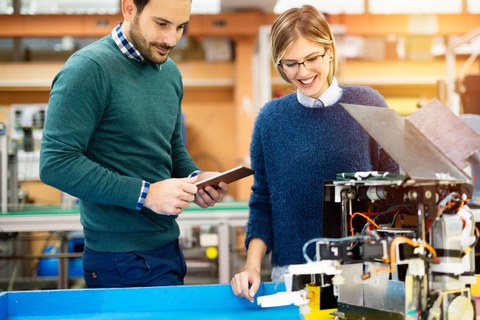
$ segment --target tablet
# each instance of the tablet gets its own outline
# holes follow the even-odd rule
[[[207,186],[217,187],[220,182],[230,183],[241,179],[251,175],[255,172],[253,169],[243,166],[239,166],[211,177],[198,182],[195,184],[199,189],[203,189]]]

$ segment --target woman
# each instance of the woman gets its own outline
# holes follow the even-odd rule
[[[282,78],[297,88],[295,93],[268,102],[257,116],[251,143],[251,156],[252,166],[256,171],[249,205],[250,211],[246,237],[247,259],[243,271],[235,275],[231,282],[233,293],[252,302],[260,284],[261,263],[265,254],[271,252],[273,282],[280,280],[290,264],[305,263],[301,249],[308,240],[322,236],[323,216],[322,206],[323,198],[323,180],[334,180],[337,172],[380,171],[398,172],[398,166],[369,136],[365,130],[342,108],[341,103],[387,107],[385,100],[379,93],[369,87],[349,86],[339,86],[335,77],[337,58],[335,41],[330,27],[323,14],[313,7],[306,5],[300,8],[293,8],[280,15],[272,26],[270,39],[273,62]],[[315,254],[310,250],[309,257]]]

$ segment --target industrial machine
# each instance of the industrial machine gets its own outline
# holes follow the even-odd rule
[[[8,110],[0,105],[0,111],[7,118],[5,123],[0,122],[0,213],[5,213],[10,210],[16,210],[19,204],[28,201],[26,194],[19,189],[20,180],[25,179],[25,180],[38,179],[38,161],[34,161],[33,154],[35,150],[35,145],[40,139],[45,117],[45,113],[46,105],[12,105]],[[24,171],[29,171],[28,174]]]
[[[8,211],[8,204],[17,203],[18,201],[18,186],[17,163],[16,154],[10,151],[9,140],[7,129],[7,125],[1,122],[0,123],[0,213]]]
[[[287,292],[292,294],[290,302],[299,305],[305,304],[310,298],[308,293],[298,294],[308,289],[298,288],[298,278],[304,275],[311,276],[313,284],[325,289],[330,287],[336,302],[336,309],[333,313],[337,319],[474,320],[476,314],[469,287],[475,283],[475,245],[480,234],[475,225],[474,215],[468,205],[473,193],[472,181],[464,171],[465,160],[480,148],[480,136],[437,101],[432,101],[405,120],[389,109],[351,105],[343,106],[398,163],[401,168],[401,174],[374,172],[339,173],[334,181],[323,181],[324,203],[324,237],[308,241],[303,248],[306,264],[290,265],[285,278]],[[275,305],[271,297],[262,297],[264,306]],[[309,257],[307,253],[310,246],[315,247],[315,257]],[[284,298],[284,305],[290,301]]]
[[[409,179],[384,182],[380,180],[354,181],[336,181],[326,184],[326,188],[331,188],[333,193],[340,195],[342,207],[342,227],[347,228],[351,236],[312,241],[316,247],[316,261],[331,260],[339,262],[341,272],[333,278],[332,284],[337,285],[338,307],[336,314],[339,319],[435,319],[474,319],[474,308],[471,300],[469,286],[475,282],[475,265],[474,248],[476,243],[475,226],[473,215],[466,204],[472,192],[472,185],[444,180],[434,181],[415,181]],[[367,210],[358,211],[353,208],[367,205]],[[354,225],[355,219],[364,220]]]

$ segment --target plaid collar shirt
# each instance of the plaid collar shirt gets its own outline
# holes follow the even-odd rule
[[[113,39],[123,54],[130,58],[138,61],[143,62],[145,59],[138,50],[134,48],[133,43],[132,45],[124,35],[121,29],[121,22],[112,30],[111,35],[112,39]]]

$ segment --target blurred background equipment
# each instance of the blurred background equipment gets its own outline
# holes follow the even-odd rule
[[[202,169],[221,171],[243,164],[249,165],[249,146],[254,121],[259,110],[269,99],[293,92],[292,86],[281,79],[271,63],[268,40],[270,27],[279,12],[309,2],[321,7],[331,24],[338,47],[338,80],[340,85],[368,85],[379,91],[385,98],[390,107],[403,117],[408,117],[431,99],[436,98],[456,114],[478,114],[478,75],[480,70],[479,47],[480,0],[425,0],[409,1],[387,0],[318,0],[314,1],[294,0],[241,1],[235,0],[192,0],[192,14],[187,31],[171,55],[183,75],[184,95],[182,103],[184,140],[191,155]],[[45,281],[49,286],[68,287],[72,282],[49,277],[36,277],[36,262],[40,258],[52,258],[43,252],[50,244],[57,248],[60,275],[66,270],[61,257],[68,254],[67,239],[60,247],[55,236],[79,229],[77,199],[43,184],[38,178],[39,146],[52,80],[70,55],[109,33],[122,18],[119,0],[1,0],[0,5],[0,105],[0,122],[4,124],[0,130],[0,199],[1,203],[0,228],[7,239],[0,242],[0,263],[3,288],[7,288],[14,277],[13,288],[28,289],[28,282],[33,289],[35,281]],[[253,178],[247,178],[230,187],[229,196],[233,203],[229,203],[221,216],[206,222],[193,218],[197,209],[193,207],[182,221],[182,240],[190,270],[186,280],[192,283],[215,283],[227,280],[244,262],[244,228]],[[474,191],[469,207],[477,203],[479,188],[477,176],[478,164],[473,156],[471,162]],[[414,215],[401,213],[397,216],[395,224],[405,226],[416,222]],[[205,239],[217,237],[218,244],[200,245],[200,235]],[[16,262],[1,256],[29,256]],[[269,267],[261,277],[269,281]],[[382,189],[370,188],[371,195]],[[353,223],[363,220],[357,215]],[[216,216],[209,210],[207,216]]]

